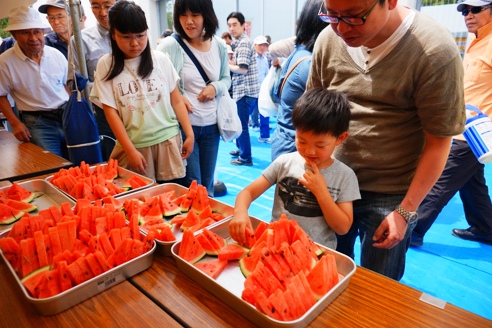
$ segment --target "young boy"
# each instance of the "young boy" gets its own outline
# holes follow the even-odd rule
[[[276,184],[275,196],[272,213],[272,221],[276,221],[283,212],[290,219],[294,219],[314,241],[332,249],[336,248],[336,234],[344,234],[348,232],[353,220],[352,201],[360,199],[358,182],[354,172],[346,165],[331,157],[334,149],[348,137],[348,129],[350,117],[350,105],[345,95],[319,88],[309,90],[300,97],[293,110],[292,121],[296,131],[296,142],[297,152],[281,155],[263,171],[262,175],[239,193],[236,199],[233,218],[230,223],[229,228],[231,237],[241,244],[245,244],[245,231],[246,227],[253,231],[247,210],[253,201],[274,184]]]

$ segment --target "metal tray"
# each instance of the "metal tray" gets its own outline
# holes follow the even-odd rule
[[[182,186],[174,183],[166,183],[129,194],[118,198],[119,201],[123,202],[135,198],[142,199],[145,197],[151,197],[170,191],[175,191],[177,197],[187,192],[188,188]],[[171,249],[172,245],[177,241],[181,241],[183,233],[181,229],[177,228],[174,224],[172,231],[176,238],[176,241],[170,242],[165,242],[156,240],[157,248],[156,252],[165,256],[172,256]],[[217,200],[213,198],[209,198],[212,211],[222,214],[226,218],[233,214],[233,207]],[[219,222],[212,224],[209,228],[221,222],[220,220]],[[143,230],[142,233],[147,234]]]
[[[121,193],[114,196],[116,199],[124,195],[138,191],[149,187],[154,184],[154,180],[119,166],[118,169],[118,177],[112,181],[117,187],[122,188],[123,186],[131,176],[136,175],[146,182],[146,185],[135,189],[131,189],[127,191]],[[51,181],[54,175],[50,175],[45,179],[58,190],[59,190],[76,202],[75,198],[51,183]],[[94,170],[96,166],[90,166],[91,172]],[[98,164],[102,167],[109,165],[106,163],[104,164]]]
[[[73,198],[65,196],[67,195],[46,181],[44,180],[38,179],[17,183],[21,186],[32,192],[40,194],[30,203],[38,206],[38,210],[28,213],[31,215],[37,215],[39,212],[39,210],[43,210],[55,205],[59,206],[63,203],[68,202],[72,208],[75,204]],[[0,233],[5,230],[9,230],[15,222],[8,225],[0,225]],[[1,187],[0,191],[4,191],[6,193],[11,186]]]
[[[27,301],[32,304],[36,311],[41,315],[47,316],[59,313],[113,286],[130,277],[147,269],[152,265],[153,259],[153,254],[156,248],[155,242],[153,248],[146,253],[89,280],[81,284],[71,288],[64,292],[49,298],[39,299],[31,297],[23,286],[19,278],[10,264],[4,256],[2,251],[0,250],[1,257],[6,264],[18,283]],[[0,238],[4,238],[8,234],[2,233]]]
[[[184,273],[208,291],[225,302],[245,317],[260,327],[305,327],[319,315],[348,285],[350,279],[356,270],[356,264],[352,259],[334,250],[326,248],[318,244],[326,252],[335,256],[340,279],[339,283],[333,288],[323,297],[308,311],[301,317],[293,321],[281,321],[273,319],[261,313],[253,306],[242,299],[241,295],[244,288],[244,284],[245,278],[241,272],[237,261],[230,261],[225,269],[215,280],[210,277],[185,260],[178,256],[180,246],[181,242],[177,242],[172,248],[172,254],[176,261],[178,269]],[[232,240],[229,235],[228,225],[231,217],[224,221],[214,226],[210,230],[225,238],[228,242]],[[252,224],[255,229],[260,220],[252,217]],[[212,257],[206,256],[205,260]],[[194,234],[199,234],[199,231]]]

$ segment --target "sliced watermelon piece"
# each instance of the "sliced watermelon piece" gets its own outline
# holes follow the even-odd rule
[[[218,255],[218,259],[227,261],[232,260],[239,260],[246,256],[248,254],[249,250],[246,248],[237,244],[228,244],[226,247],[219,251]]]
[[[42,280],[47,272],[50,270],[50,266],[47,266],[40,268],[32,272],[21,280],[21,282],[24,287],[32,297],[37,298],[39,297],[40,288],[40,284],[43,282]]]
[[[291,318],[290,314],[290,310],[287,302],[281,289],[277,289],[274,293],[269,296],[268,299],[269,304],[273,307],[273,311],[268,315],[271,317],[278,320],[283,321],[289,321]]]
[[[35,193],[32,192],[28,190],[20,185],[16,183],[13,183],[8,189],[6,194],[7,198],[19,201],[28,203],[32,201],[35,197]]]
[[[208,196],[207,189],[203,186],[198,184],[197,188],[197,192],[196,196],[193,201],[192,204],[191,208],[198,214],[202,213],[208,205],[209,207],[210,205],[210,200]]]
[[[58,263],[59,276],[60,286],[60,292],[64,292],[72,287],[72,283],[70,279],[70,277],[68,273],[68,265],[66,261],[61,261],[59,262]]]
[[[7,204],[0,203],[0,225],[7,225],[12,223],[20,219],[25,213],[26,212],[11,207],[6,205]]]
[[[7,199],[6,203],[4,204],[12,208],[22,211],[26,213],[34,211],[38,209],[38,206],[36,205],[25,202],[15,200],[11,199]]]
[[[322,256],[320,260],[312,270],[307,274],[306,278],[312,292],[316,299],[319,300],[337,284],[339,280],[336,262],[336,260],[334,256],[330,254],[325,254],[327,255]]]
[[[20,246],[14,238],[10,237],[0,238],[0,248],[2,252],[5,257],[9,262],[13,269],[17,272],[19,271],[21,262],[21,253]]]
[[[200,223],[200,219],[198,215],[193,211],[189,211],[183,223],[181,224],[180,229],[185,230],[187,230],[193,226],[199,223]]]
[[[263,233],[269,226],[269,224],[264,221],[260,221],[260,222],[257,226],[254,231],[254,234],[258,241],[259,238],[260,239]]]
[[[212,260],[199,262],[194,264],[194,266],[209,276],[213,279],[216,279],[218,276],[224,269],[227,265],[229,261],[225,260],[215,259],[217,260]]]
[[[185,229],[182,239],[179,250],[178,255],[185,260],[192,264],[197,262],[205,256],[206,252],[197,240],[193,233]]]
[[[206,228],[205,227],[202,231],[202,235],[203,234],[205,238],[207,238],[210,243],[215,249],[214,255],[217,255],[223,248],[227,246],[227,244],[226,240],[217,234],[211,231]]]
[[[60,270],[56,269],[55,270],[51,270],[46,272],[44,276],[45,278],[43,282],[40,287],[39,296],[39,298],[46,298],[54,296],[59,294],[61,290],[60,289],[59,284],[60,286],[59,279],[59,271]]]
[[[160,206],[163,216],[168,217],[176,215],[180,213],[181,213],[180,207],[176,204],[173,202],[171,198],[167,198],[170,196],[169,195],[163,194],[159,196],[160,204]]]
[[[257,243],[254,249],[251,249],[248,254],[239,261],[239,266],[241,271],[245,277],[248,277],[255,269],[262,256],[262,252],[263,248],[266,248],[266,242],[264,241],[259,244]]]
[[[127,183],[130,185],[131,189],[135,189],[139,188],[144,187],[147,185],[147,182],[143,180],[140,176],[136,175],[132,175],[128,180]]]

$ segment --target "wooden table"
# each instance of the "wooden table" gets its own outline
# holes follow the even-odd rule
[[[484,318],[450,304],[446,304],[445,308],[441,309],[420,301],[421,292],[412,288],[361,267],[357,267],[356,273],[352,277],[346,290],[337,297],[308,327],[453,327],[492,327],[492,322]],[[191,327],[256,327],[253,323],[249,321],[222,301],[206,291],[178,270],[173,258],[163,256],[155,254],[153,265],[147,270],[131,278],[130,281],[174,317],[180,317],[182,324]]]
[[[71,166],[72,163],[61,157],[49,152],[34,144],[29,142],[19,142],[12,133],[6,130],[0,130],[0,153],[2,158],[0,168],[0,181],[5,180],[15,181],[32,177],[43,174],[52,173],[62,168]]]
[[[0,326],[4,328],[16,327],[45,327],[49,328],[58,327],[158,327],[182,327],[176,321],[136,288],[128,281],[124,281],[69,309],[59,314],[51,316],[42,316],[38,315],[22,293],[20,288],[3,261],[0,261]]]

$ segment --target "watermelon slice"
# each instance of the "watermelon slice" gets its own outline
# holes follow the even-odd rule
[[[212,245],[215,250],[207,254],[214,255],[218,255],[218,254],[221,250],[227,246],[227,244],[226,240],[217,234],[211,231],[206,228],[204,228],[201,234],[203,234],[206,239],[208,239],[209,243]]]
[[[173,202],[171,198],[167,198],[171,195],[169,195],[164,194],[159,197],[160,201],[160,206],[162,213],[165,217],[168,217],[176,215],[180,213],[181,211],[179,206]]]
[[[208,205],[209,207],[210,205],[210,200],[208,196],[207,189],[203,186],[198,184],[197,189],[197,193],[195,198],[193,201],[191,208],[198,214],[202,213]]]
[[[22,211],[11,207],[6,205],[7,204],[0,203],[0,225],[5,225],[10,224],[20,219],[20,218],[26,213]]]
[[[28,203],[32,201],[35,197],[35,193],[32,192],[28,190],[20,185],[16,183],[13,183],[7,191],[7,195],[6,193],[7,198],[19,201]]]
[[[320,260],[312,270],[307,274],[306,278],[312,292],[316,299],[319,300],[338,283],[339,279],[338,274],[335,257],[331,254],[327,254],[322,256]]]
[[[220,273],[224,270],[228,263],[229,262],[225,260],[215,259],[217,260],[204,261],[197,263],[194,264],[194,266],[209,276],[213,279],[216,279]]]
[[[22,211],[26,213],[31,212],[37,210],[38,206],[36,205],[24,202],[11,199],[7,199],[6,203],[4,204],[12,208]]]
[[[185,260],[192,264],[197,262],[205,256],[206,252],[197,240],[193,233],[185,229],[182,239],[179,250],[178,255]]]
[[[20,268],[21,251],[19,245],[15,239],[11,237],[7,237],[5,238],[0,238],[0,248],[2,252],[5,257],[9,262],[14,270],[18,272]]]
[[[32,272],[21,280],[22,285],[23,285],[31,296],[36,298],[39,296],[40,286],[41,282],[42,284],[42,278],[44,278],[45,274],[50,270],[50,266],[46,266],[41,268],[40,268]]]
[[[246,256],[249,250],[246,248],[237,244],[230,244],[226,246],[226,247],[219,251],[218,256],[219,260],[223,260],[227,261],[232,260],[239,260]]]

